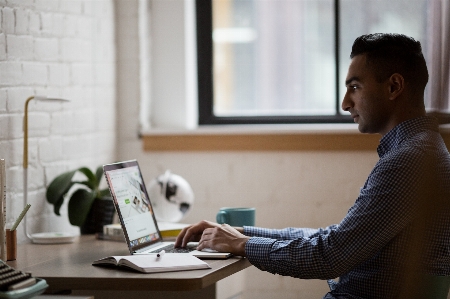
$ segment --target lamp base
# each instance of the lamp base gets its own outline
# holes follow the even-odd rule
[[[77,235],[73,234],[74,233],[62,232],[43,232],[45,233],[41,233],[31,234],[31,238],[33,243],[40,244],[52,244],[69,243],[73,243]]]

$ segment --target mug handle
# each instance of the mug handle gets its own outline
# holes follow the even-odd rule
[[[229,222],[229,216],[227,212],[225,211],[219,211],[216,216],[216,219],[217,223],[222,224]]]

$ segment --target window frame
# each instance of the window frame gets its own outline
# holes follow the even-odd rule
[[[249,124],[290,124],[313,123],[353,123],[353,119],[348,115],[341,114],[340,105],[340,94],[339,59],[339,0],[334,0],[335,22],[334,21],[335,29],[335,79],[336,83],[335,100],[336,115],[309,115],[287,116],[283,115],[263,116],[218,116],[214,115],[213,106],[214,97],[213,84],[213,49],[212,30],[213,26],[212,13],[212,0],[196,0],[197,56],[198,78],[198,109],[199,125]]]

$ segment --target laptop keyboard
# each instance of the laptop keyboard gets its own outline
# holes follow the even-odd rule
[[[193,245],[182,248],[177,247],[176,249],[174,246],[174,244],[170,244],[166,246],[158,249],[156,250],[150,251],[150,253],[157,253],[163,250],[167,253],[188,253],[192,251],[196,250],[196,246]]]

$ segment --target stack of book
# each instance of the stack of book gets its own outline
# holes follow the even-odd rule
[[[178,223],[164,222],[158,222],[158,226],[162,237],[165,240],[174,240],[178,235],[184,227],[188,226],[189,224]],[[125,241],[123,232],[122,228],[120,224],[110,224],[103,226],[103,234],[97,234],[97,238],[100,239],[118,241],[124,242]]]

